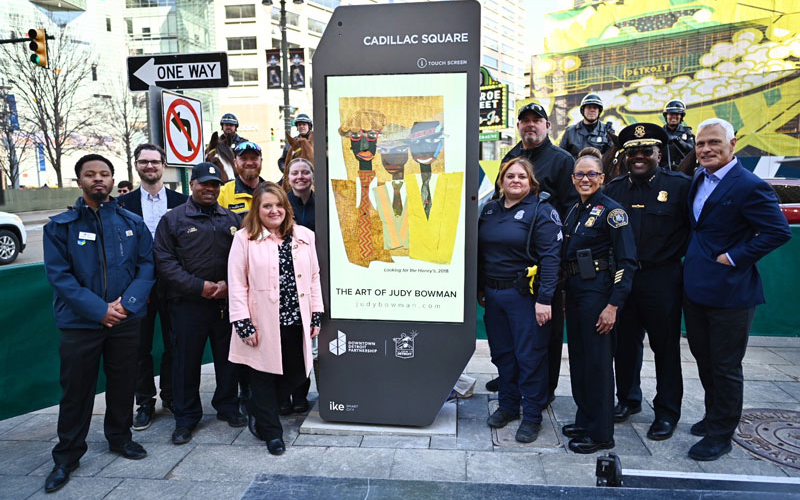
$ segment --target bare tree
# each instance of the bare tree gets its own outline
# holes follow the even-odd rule
[[[49,29],[50,33],[55,35],[55,40],[48,40],[48,68],[40,68],[29,61],[30,53],[24,44],[2,45],[6,65],[5,70],[10,77],[9,81],[14,87],[20,103],[20,118],[32,124],[40,141],[44,144],[45,155],[56,172],[58,186],[63,188],[62,159],[69,151],[104,142],[93,133],[93,128],[101,116],[92,107],[92,101],[80,88],[91,79],[94,58],[88,45],[74,39],[63,29]]]
[[[107,104],[107,110],[106,131],[112,134],[115,144],[118,139],[121,143],[121,148],[126,160],[128,179],[133,181],[133,152],[137,143],[144,142],[147,123],[145,94],[136,94],[130,91],[125,80],[120,78],[113,86],[109,86],[107,90],[110,97]]]

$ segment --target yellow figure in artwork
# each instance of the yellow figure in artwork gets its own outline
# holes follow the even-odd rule
[[[382,135],[378,149],[383,167],[392,176],[390,180],[372,189],[379,216],[383,225],[384,247],[394,256],[409,256],[409,214],[405,178],[405,166],[409,157],[409,147],[404,141],[408,134],[408,128],[392,123],[387,126]]]
[[[463,172],[433,174],[430,166],[440,154],[443,147],[443,127],[439,121],[414,122],[408,137],[405,141],[409,146],[412,158],[419,164],[420,174],[408,176],[405,180],[409,226],[409,258],[416,259],[438,264],[449,264],[452,257],[459,220],[463,180]]]
[[[343,137],[349,139],[351,152],[359,162],[358,180],[331,179],[341,231],[348,260],[354,264],[366,267],[373,261],[392,262],[391,253],[384,247],[383,226],[377,211],[369,197],[370,186],[375,180],[375,172],[371,166],[376,153],[378,137],[388,121],[383,113],[373,110],[358,110],[343,120],[338,132]]]

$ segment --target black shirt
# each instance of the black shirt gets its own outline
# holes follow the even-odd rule
[[[638,258],[642,266],[650,266],[669,261],[677,262],[685,255],[690,226],[688,196],[691,180],[687,175],[658,168],[650,178],[640,180],[627,174],[618,177],[605,186],[604,193],[619,203],[628,212],[636,240]]]
[[[309,229],[315,232],[315,198],[313,190],[307,203],[303,204],[302,199],[290,190],[288,194],[288,198],[292,207],[294,215],[294,219],[296,223]]]

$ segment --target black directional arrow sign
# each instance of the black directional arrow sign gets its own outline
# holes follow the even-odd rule
[[[229,83],[227,55],[224,51],[209,53],[177,54],[142,56],[132,56],[127,59],[128,68],[129,88],[133,91],[146,91],[151,86],[156,86],[167,89],[183,89],[228,87]]]

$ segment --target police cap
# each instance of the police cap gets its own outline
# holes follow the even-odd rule
[[[195,180],[201,183],[209,181],[216,181],[222,183],[220,168],[214,164],[209,162],[203,162],[196,165],[192,168],[191,179],[189,180]]]
[[[661,146],[668,143],[668,137],[661,126],[651,123],[636,123],[626,127],[619,133],[619,140],[624,149],[648,146]]]
[[[581,101],[580,112],[583,116],[584,108],[588,105],[597,105],[600,109],[600,113],[602,113],[604,106],[603,102],[599,95],[594,93],[590,93],[585,96]]]
[[[226,113],[221,117],[220,124],[220,125],[227,124],[232,124],[238,127],[239,123],[237,118],[234,114],[230,113]]]
[[[310,129],[314,128],[313,127],[313,123],[309,116],[308,115],[304,113],[299,113],[294,121],[294,125],[297,126],[298,123],[306,123],[308,124]]]
[[[686,105],[680,100],[676,99],[668,102],[665,107],[662,114],[666,117],[667,113],[672,113],[679,114],[685,117],[686,111]]]

